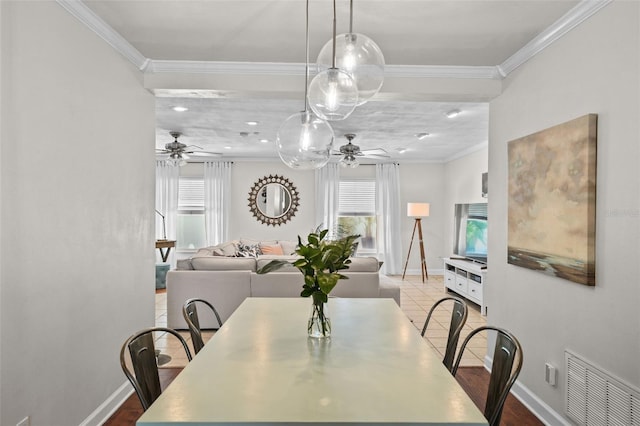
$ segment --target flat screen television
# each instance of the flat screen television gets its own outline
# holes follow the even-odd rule
[[[454,254],[461,257],[474,261],[487,264],[487,232],[488,224],[487,203],[473,203],[469,204],[455,204],[454,250]]]

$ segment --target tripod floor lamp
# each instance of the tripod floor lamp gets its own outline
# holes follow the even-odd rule
[[[415,237],[416,229],[418,230],[421,265],[422,282],[425,282],[425,278],[428,279],[427,266],[425,256],[421,223],[421,217],[429,217],[429,210],[430,206],[429,203],[407,203],[407,216],[415,219],[413,231],[407,257],[404,268],[402,279],[404,280],[410,256],[413,243]]]

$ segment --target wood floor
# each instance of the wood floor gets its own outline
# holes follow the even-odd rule
[[[482,410],[484,407],[484,400],[489,378],[488,372],[482,367],[460,367],[456,377],[458,381],[476,405]],[[502,416],[501,426],[533,426],[544,425],[536,417],[513,396],[510,394],[505,403]],[[124,426],[135,425],[136,420],[142,415],[143,411],[137,396],[133,393],[103,426]],[[179,373],[183,369],[179,368],[160,368],[160,377],[163,388],[167,386]]]

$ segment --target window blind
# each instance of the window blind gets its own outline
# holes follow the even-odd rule
[[[488,217],[487,212],[487,208],[488,204],[486,203],[475,203],[469,205],[468,217],[475,218],[481,218],[485,219]]]
[[[338,214],[344,216],[375,216],[375,180],[341,180],[339,184],[339,199]]]
[[[204,210],[204,180],[201,178],[181,178],[179,180],[178,205],[178,210]]]

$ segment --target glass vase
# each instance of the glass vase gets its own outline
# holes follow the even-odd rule
[[[317,338],[321,339],[330,337],[331,333],[331,323],[328,314],[328,308],[326,303],[319,301],[313,301],[310,316],[308,320],[308,337]]]

